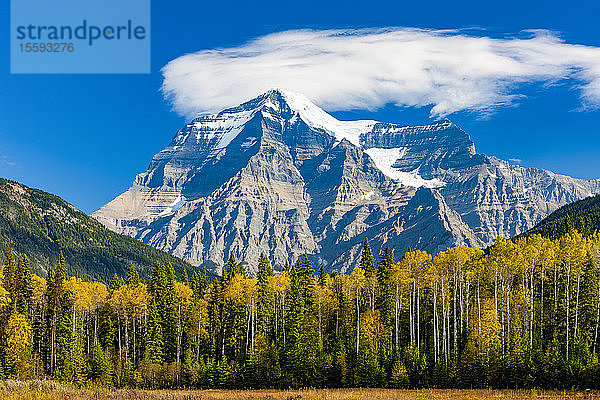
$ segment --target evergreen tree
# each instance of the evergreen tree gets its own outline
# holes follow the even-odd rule
[[[111,293],[121,288],[125,284],[124,280],[115,273],[110,283],[109,289]]]
[[[228,281],[237,273],[237,262],[232,252],[229,257],[228,261],[226,265],[226,270],[222,272],[224,273],[222,275],[222,279]]]
[[[327,280],[326,275],[324,271],[324,266],[322,262],[321,261],[319,268],[319,275],[318,282],[321,287],[324,287],[326,284]]]
[[[262,252],[259,259],[258,272],[258,291],[257,314],[258,327],[257,331],[266,337],[270,334],[272,319],[272,312],[274,304],[274,299],[269,286],[269,280],[273,275],[273,270],[267,257]]]
[[[392,274],[395,266],[394,253],[387,246],[382,258],[378,265],[377,276],[379,288],[378,307],[382,315],[382,319],[389,329],[393,329],[394,317],[394,289],[392,286]]]
[[[105,386],[111,384],[112,378],[112,371],[111,364],[108,353],[99,344],[92,346],[89,375],[90,378],[95,384]]]
[[[27,256],[23,256],[20,262],[19,275],[19,282],[17,298],[15,302],[17,312],[24,314],[29,315],[29,312],[34,292],[29,260]]]
[[[158,309],[158,305],[156,300],[152,300],[149,310],[148,328],[146,340],[145,360],[149,363],[159,365],[163,363],[164,359],[164,355],[163,351],[164,347],[164,343],[162,327],[162,323]]]
[[[74,339],[73,319],[72,319],[74,303],[74,295],[69,291],[64,291],[62,295],[60,312],[58,320],[56,335],[57,347],[57,356],[56,376],[63,382],[73,383],[75,379],[75,366],[73,356]]]
[[[368,239],[365,239],[361,255],[360,266],[365,272],[365,275],[375,274],[376,273],[374,260]]]
[[[47,279],[45,315],[45,328],[47,341],[45,343],[45,361],[48,371],[51,376],[55,376],[55,373],[59,348],[58,343],[58,337],[57,333],[59,326],[59,318],[64,307],[62,303],[64,299],[63,292],[63,284],[66,268],[64,258],[62,252],[60,252],[58,262],[54,270],[49,273]]]
[[[76,324],[74,328],[75,334],[74,342],[72,343],[73,349],[72,353],[73,353],[72,359],[73,365],[73,383],[79,387],[83,386],[87,380],[88,370],[88,366],[85,353],[83,334],[83,322],[81,318],[76,318],[78,319],[72,323]]]
[[[238,265],[238,274],[242,276],[247,278],[248,276],[246,269],[245,264],[242,263]]]
[[[131,286],[137,286],[140,282],[139,275],[133,263],[131,263],[126,276],[126,283]],[[113,280],[115,279],[113,276]]]
[[[152,301],[156,301],[156,307],[161,326],[163,341],[163,353],[165,361],[170,362],[174,361],[176,357],[177,337],[177,304],[175,292],[175,277],[173,267],[169,264],[162,265],[157,264],[152,277],[150,290],[152,297]]]

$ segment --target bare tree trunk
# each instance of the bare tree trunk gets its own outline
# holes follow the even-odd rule
[[[128,324],[129,324],[127,312],[125,312],[125,341],[126,357],[129,358],[129,343]]]
[[[178,310],[177,331],[177,340],[176,361],[176,367],[177,381],[179,381],[180,371],[180,366],[181,344],[181,301],[178,301]]]
[[[577,275],[577,281],[576,300],[575,321],[575,325],[574,338],[576,339],[578,336],[578,316],[580,288],[580,271],[578,268]]]
[[[72,318],[72,342],[74,342],[75,338],[76,329],[75,324],[76,313],[75,308],[73,305]],[[73,355],[74,347],[76,346],[71,346],[72,348],[72,353]]]
[[[527,287],[526,278],[527,273],[524,272],[521,279],[523,307],[522,311],[521,320],[522,325],[524,334],[527,334],[527,337],[529,337],[528,322],[527,316],[529,307],[528,296],[528,291]]]
[[[460,277],[459,286],[460,297],[459,298],[460,320],[458,326],[458,334],[461,338],[463,333],[463,331],[462,333],[465,320],[464,321],[465,317],[464,296],[464,290],[463,292],[464,285],[462,273],[461,273]]]
[[[533,271],[530,280],[530,349],[534,348],[533,347],[533,342],[534,322],[534,308],[535,304],[534,289],[534,280]]]
[[[566,294],[566,300],[567,304],[566,311],[566,359],[569,360],[570,335],[570,297],[569,293],[570,287],[570,280],[571,268],[569,263],[567,270],[567,284],[565,292]]]
[[[557,294],[558,288],[558,284],[557,269],[555,265],[554,272],[554,314],[555,316],[557,312],[558,298],[558,292]]]
[[[437,335],[437,295],[436,284],[434,284],[433,297],[433,339],[434,345],[433,343],[434,351],[434,360],[437,365],[438,352]]]
[[[597,341],[598,337],[598,333],[600,321],[600,275],[599,273],[598,283],[598,287],[597,306],[597,312],[596,319],[595,332],[593,346],[593,354],[595,354],[596,350]]]
[[[504,283],[502,283],[502,292],[501,299],[502,297],[501,312],[501,326],[502,328],[501,330],[501,334],[502,350],[504,356],[505,346],[505,327],[504,308],[505,298],[504,293],[505,289],[504,288]]]
[[[409,301],[409,332],[410,344],[414,343],[413,322],[413,289],[411,285],[411,287]]]
[[[477,296],[478,316],[478,336],[481,337],[481,312],[480,293],[480,283],[478,278],[477,285]]]
[[[197,341],[196,348],[196,363],[200,362],[199,361],[200,349],[200,334],[201,324],[202,314],[200,309],[200,314],[198,320],[197,334],[196,341]]]
[[[319,291],[319,304],[318,302],[319,310],[319,344],[322,349],[322,321],[321,302],[321,294]]]
[[[457,288],[457,280],[456,271],[454,274],[453,301],[453,352],[457,352],[457,310],[456,306]]]
[[[249,305],[248,308],[248,320],[246,336],[246,344],[245,349],[246,355],[248,352],[248,348],[250,339],[251,327],[251,305]]]
[[[279,296],[278,294],[275,298],[274,306],[275,316],[275,343],[277,346],[278,340],[278,302]]]
[[[56,324],[57,326],[56,319],[56,310],[54,310],[52,317],[51,341],[50,345],[51,349],[50,359],[50,368],[51,374],[54,378],[54,373],[56,361]]]
[[[544,314],[544,284],[545,270],[546,269],[542,268],[541,281],[541,286],[540,307],[540,317],[539,321],[540,327],[540,344],[541,346],[543,336]]]
[[[396,287],[395,308],[395,344],[397,349],[399,347],[398,343],[399,325],[399,311],[400,307],[399,300],[399,283],[397,279],[396,280]]]
[[[86,355],[89,355],[90,351],[90,343],[89,324],[89,314],[86,310],[86,316],[85,320],[87,321],[86,326],[86,340],[87,344],[86,345]]]
[[[252,334],[251,351],[254,352],[254,346],[255,326],[255,310],[256,306],[254,298],[252,298],[252,305],[253,303],[252,312],[252,321],[251,328]]]
[[[282,299],[283,303],[282,312],[282,320],[283,336],[283,341],[285,346],[286,342],[286,336],[285,317],[285,293],[283,293],[283,297]]]
[[[356,335],[356,354],[360,353],[359,352],[359,347],[360,339],[359,332],[360,320],[359,303],[359,299],[358,295],[359,293],[357,288],[356,295],[356,302],[357,316]]]
[[[137,356],[136,349],[137,351],[136,342],[136,323],[137,319],[135,317],[132,321],[133,333],[133,339],[132,343],[133,351],[133,359],[134,367],[137,362]]]
[[[95,347],[98,343],[98,339],[97,326],[97,309],[96,312],[94,314],[94,340],[93,342]]]
[[[118,312],[117,315],[117,321],[118,339],[118,348],[119,360],[121,360],[121,330],[120,317]]]
[[[417,289],[416,295],[417,297],[416,306],[417,320],[416,318],[417,340],[417,348],[420,349],[420,283],[421,282],[417,281]]]
[[[506,293],[507,301],[506,299],[507,311],[507,328],[506,335],[507,333],[507,338],[510,339],[511,331],[511,314],[510,299],[510,295],[511,291],[510,280],[509,282],[506,289]]]

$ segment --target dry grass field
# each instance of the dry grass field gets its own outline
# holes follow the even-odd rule
[[[50,381],[32,381],[26,382],[6,381],[0,383],[0,399],[5,400],[80,400],[139,400],[143,399],[156,400],[223,400],[227,399],[240,400],[260,399],[265,400],[348,400],[363,399],[386,400],[424,400],[428,399],[441,400],[473,400],[477,399],[490,400],[497,399],[508,400],[531,399],[557,400],[561,399],[600,399],[600,392],[581,391],[577,392],[563,391],[541,391],[529,390],[525,391],[505,390],[452,390],[434,389],[412,390],[376,389],[316,389],[294,390],[156,390],[146,390],[124,389],[119,390],[101,389],[75,389]]]

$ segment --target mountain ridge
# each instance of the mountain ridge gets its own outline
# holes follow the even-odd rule
[[[130,264],[134,263],[144,278],[157,262],[171,263],[179,274],[185,268],[188,272],[194,269],[191,265],[173,256],[151,247],[132,238],[116,234],[56,195],[28,187],[15,181],[0,178],[0,248],[5,251],[9,247],[18,254],[28,256],[31,262],[33,271],[43,276],[53,267],[62,250],[65,257],[68,273],[86,279],[99,279],[107,283],[115,273],[124,277]]]
[[[397,253],[412,247],[434,252],[456,245],[486,246],[499,236],[510,237],[525,231],[557,208],[569,202],[600,192],[599,180],[585,181],[534,168],[524,168],[477,152],[469,135],[448,119],[420,126],[411,126],[373,121],[339,121],[300,95],[280,90],[271,90],[239,106],[196,118],[177,132],[168,146],[155,155],[147,170],[136,177],[131,188],[91,215],[113,230],[132,236],[198,265],[209,260],[221,266],[231,253],[253,266],[262,251],[278,266],[306,252],[316,261],[326,263],[328,269],[347,270],[355,265],[360,239],[372,233],[377,251],[394,242]],[[411,202],[418,192],[422,203]]]
[[[531,229],[521,235],[524,236],[534,234],[538,234],[551,239],[556,239],[566,232],[570,229],[575,228],[585,235],[592,234],[600,230],[600,195],[596,195],[570,203],[561,207],[542,220]]]

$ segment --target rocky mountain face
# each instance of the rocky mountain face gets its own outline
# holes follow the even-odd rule
[[[210,263],[219,272],[230,253],[247,262],[250,272],[255,270],[259,254],[264,251],[277,268],[305,253],[330,268],[345,271],[357,264],[361,242],[368,237],[376,253],[387,245],[401,255],[407,249],[421,249],[433,253],[458,245],[484,247],[499,236],[508,237],[525,231],[562,205],[600,192],[600,182],[576,179],[535,168],[525,168],[476,152],[474,144],[465,132],[448,120],[421,126],[405,126],[374,121],[338,121],[301,95],[281,90],[272,90],[237,107],[197,118],[178,131],[169,146],[154,156],[147,170],[137,176],[131,188],[91,215],[114,231],[134,237],[196,265]]]

